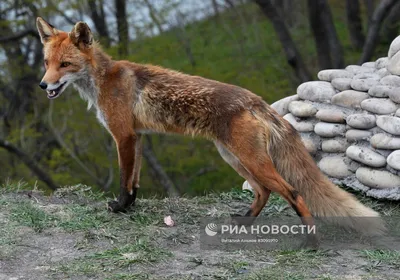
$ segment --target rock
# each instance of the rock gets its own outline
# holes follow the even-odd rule
[[[354,160],[362,163],[372,167],[382,167],[386,165],[386,158],[379,154],[365,147],[361,147],[353,145],[349,147],[348,147],[346,151],[346,155],[350,158]]]
[[[372,128],[376,126],[376,118],[374,115],[368,114],[351,114],[353,115],[349,115],[346,120],[347,124],[354,128],[363,129],[368,129]]]
[[[357,74],[353,77],[353,80],[364,79],[370,79],[378,81],[382,78],[377,74],[375,73],[359,73]]]
[[[396,88],[394,88],[388,92],[389,97],[393,102],[400,103],[400,87]]]
[[[388,156],[387,161],[388,165],[393,168],[397,170],[400,170],[400,150],[398,150],[393,152]]]
[[[349,176],[353,174],[349,169],[347,164],[346,162],[346,158],[342,156],[329,156],[331,157],[326,157],[322,158],[318,165],[322,172],[329,176],[337,178],[344,178]]]
[[[320,120],[325,122],[344,123],[346,118],[346,114],[342,111],[335,109],[322,109],[317,112],[316,117]]]
[[[375,62],[366,62],[361,65],[363,67],[370,67],[375,68]]]
[[[346,138],[349,142],[353,142],[357,141],[364,140],[368,139],[372,134],[372,132],[371,131],[363,130],[351,129],[346,132]]]
[[[294,101],[299,100],[299,98],[297,94],[295,95],[289,96],[273,103],[272,105],[271,103],[271,107],[276,110],[279,115],[283,116],[289,113],[288,107],[291,102]]]
[[[342,139],[333,139],[322,141],[322,143],[321,148],[323,152],[332,153],[336,153],[345,152],[349,144],[344,138],[340,138]]]
[[[400,149],[400,138],[397,138],[389,136],[383,133],[380,133],[373,135],[370,140],[371,146],[377,149]]]
[[[361,102],[361,108],[370,112],[377,114],[389,114],[394,113],[397,109],[398,108],[395,103],[388,99],[374,98],[370,98],[372,99],[368,99]]]
[[[337,136],[342,135],[344,134],[346,130],[346,126],[342,124],[338,124],[322,122],[320,122],[316,124],[314,128],[314,132],[318,135],[324,137],[333,137]]]
[[[400,49],[400,36],[399,36],[395,38],[390,45],[388,53],[388,57],[389,59],[395,55]]]
[[[333,96],[331,101],[332,103],[333,104],[348,108],[360,108],[360,105],[362,101],[370,97],[367,93],[358,91],[351,90],[347,90],[342,92],[341,92]]]
[[[394,88],[393,87],[384,85],[375,85],[369,89],[368,94],[374,97],[388,97],[389,95],[390,90]]]
[[[242,188],[242,190],[248,190],[252,192],[254,192],[254,190],[248,181],[247,180],[243,183]]]
[[[385,131],[394,135],[400,135],[400,119],[399,117],[387,116],[378,116],[377,119],[377,126],[379,127]]]
[[[353,90],[363,91],[367,91],[372,87],[378,84],[378,80],[377,79],[367,78],[365,79],[353,79],[351,83],[351,88],[355,89]]]
[[[297,93],[300,98],[302,99],[309,100],[317,102],[327,102],[331,100],[332,96],[336,94],[335,90],[332,85],[328,82],[322,81],[309,81],[311,82],[306,82],[301,84],[297,89]]]
[[[397,117],[400,117],[400,109],[398,109],[395,114]]]
[[[351,85],[352,79],[350,78],[336,78],[332,80],[331,83],[333,86],[335,88],[341,91],[347,90],[351,89]]]
[[[375,63],[375,68],[377,69],[381,69],[386,67],[388,63],[389,60],[388,57],[384,57],[377,59]]]
[[[292,101],[289,105],[288,109],[294,116],[301,117],[309,117],[315,115],[315,114],[317,111],[317,109],[312,105],[311,104],[300,101]]]
[[[384,77],[380,80],[380,84],[382,85],[385,85],[393,87],[400,87],[400,77],[395,75],[389,75]]]
[[[317,151],[317,144],[310,138],[302,138],[302,141],[307,150],[310,154],[315,154]]]
[[[380,170],[376,170],[369,168],[363,167],[361,167],[357,169],[356,173],[356,177],[360,182],[369,187],[376,188],[386,188],[399,187],[400,185],[400,177],[397,176],[387,171]]]
[[[364,67],[357,65],[349,65],[344,69],[354,74],[365,73],[370,73],[374,72],[375,69],[370,67]]]
[[[385,68],[381,68],[383,69],[380,69],[375,73],[378,74],[381,78],[392,74]]]
[[[400,75],[400,52],[397,52],[391,59],[390,57],[388,64],[386,68],[391,74],[396,75]]]
[[[311,122],[303,121],[297,121],[295,117],[290,113],[288,114],[286,114],[283,118],[287,120],[298,132],[310,132],[314,130],[314,126]]]
[[[323,81],[329,81],[329,82],[337,78],[352,78],[354,75],[355,74],[342,69],[326,69],[328,70],[323,70],[318,73],[318,78]]]

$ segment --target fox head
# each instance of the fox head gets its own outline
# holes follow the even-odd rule
[[[39,85],[42,89],[47,91],[47,98],[52,99],[57,97],[66,89],[68,85],[78,80],[81,76],[82,72],[87,71],[87,67],[91,64],[93,37],[89,26],[83,22],[78,22],[69,33],[57,29],[38,16],[36,23],[39,34],[44,47],[43,51],[44,55],[44,63],[46,71],[44,76]]]

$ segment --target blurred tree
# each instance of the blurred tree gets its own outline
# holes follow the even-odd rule
[[[379,40],[379,32],[381,28],[383,22],[385,18],[389,15],[390,11],[393,7],[399,0],[382,0],[376,8],[374,12],[369,25],[367,34],[361,57],[358,64],[360,64],[369,60],[372,58],[374,50]]]
[[[119,40],[118,45],[119,54],[122,58],[123,57],[127,56],[129,52],[129,48],[128,44],[129,40],[129,32],[127,16],[126,11],[126,0],[115,0],[115,5],[116,9],[115,16],[117,20],[118,40]]]
[[[358,49],[362,49],[363,45],[364,45],[365,37],[363,33],[362,20],[361,21],[360,7],[359,0],[346,0],[346,6],[347,22],[351,41],[353,46]]]
[[[329,6],[326,0],[308,0],[309,18],[311,27],[313,31],[318,55],[319,64],[321,69],[338,68],[342,68],[344,65],[344,61],[342,47],[337,35]]]
[[[400,34],[400,1],[399,0],[391,10],[384,23],[383,30],[382,30],[384,42],[389,43],[394,39]]]
[[[103,46],[108,47],[110,46],[110,39],[109,32],[107,26],[106,18],[104,8],[104,1],[102,0],[88,0],[86,8],[95,26],[97,33],[98,31],[100,42],[101,42]]]
[[[279,15],[271,0],[254,0],[259,6],[265,15],[270,19],[279,38],[281,42],[283,48],[285,52],[288,64],[295,70],[297,76],[301,82],[305,82],[311,80],[311,76],[294,42],[291,37],[289,32],[283,20]]]

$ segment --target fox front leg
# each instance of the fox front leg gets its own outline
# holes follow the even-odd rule
[[[133,181],[133,191],[136,192],[139,187],[139,183],[141,167],[142,159],[142,136],[141,134],[137,134],[137,137],[135,145],[135,158],[134,162]]]
[[[141,149],[136,146],[140,144],[140,136],[134,134],[124,135],[124,136],[114,137],[117,147],[120,172],[120,193],[117,201],[113,201],[109,202],[108,207],[110,211],[115,212],[125,212],[128,207],[134,204],[136,197],[138,186],[137,181],[139,169],[134,161],[138,160],[140,165],[140,157],[139,153]],[[135,177],[135,186],[133,183]]]

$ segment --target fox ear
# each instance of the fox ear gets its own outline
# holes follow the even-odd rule
[[[73,28],[69,34],[69,36],[71,40],[78,48],[82,49],[91,47],[93,40],[93,36],[91,31],[88,25],[84,22],[78,22]]]
[[[58,34],[58,30],[56,29],[50,24],[44,20],[40,17],[38,17],[36,21],[36,25],[41,39],[41,42],[44,44],[49,41],[50,38],[57,35]]]

